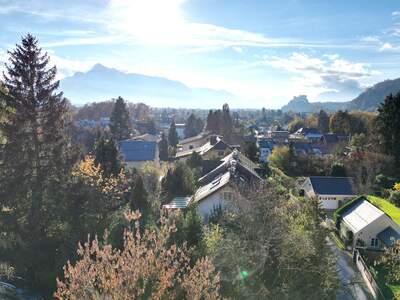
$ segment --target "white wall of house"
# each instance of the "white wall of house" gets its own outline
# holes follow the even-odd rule
[[[217,207],[221,206],[221,208],[225,210],[229,207],[229,201],[232,196],[231,200],[235,195],[233,191],[229,186],[225,186],[216,192],[207,197],[199,202],[197,207],[197,211],[203,218],[206,222],[211,213],[212,213],[215,207]]]
[[[322,204],[323,209],[328,210],[335,210],[352,198],[354,198],[354,195],[319,195],[318,198]]]
[[[371,242],[372,238],[377,238],[377,234],[384,230],[385,229],[389,226],[390,226],[395,230],[400,233],[400,229],[398,225],[391,219],[385,214],[386,215],[383,215],[365,228],[360,232],[357,235],[357,237],[365,242],[366,246],[371,247]],[[384,245],[378,245],[378,247],[382,246]]]

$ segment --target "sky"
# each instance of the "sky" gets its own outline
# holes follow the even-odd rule
[[[4,64],[7,60],[7,52],[28,32],[36,36],[40,44],[50,55],[52,63],[57,65],[60,79],[80,71],[88,71],[96,62],[125,72],[159,76],[180,81],[190,87],[210,88],[227,91],[241,99],[234,107],[260,107],[277,108],[287,103],[293,96],[304,94],[312,101],[350,101],[367,87],[381,81],[400,77],[400,0],[337,0],[333,1],[299,0],[274,1],[262,0],[49,0],[0,0],[0,68],[4,68]]]

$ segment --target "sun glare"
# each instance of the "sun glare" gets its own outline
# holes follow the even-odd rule
[[[171,38],[175,39],[183,34],[185,20],[180,6],[186,1],[184,0],[134,0],[130,1],[124,0],[111,0],[110,5],[111,16],[113,19],[110,25],[117,31],[130,34],[143,41],[151,43],[164,42]]]

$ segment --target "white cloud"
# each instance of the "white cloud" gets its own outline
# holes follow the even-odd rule
[[[299,92],[308,94],[314,97],[322,93],[333,92],[338,93],[346,91],[346,93],[354,92],[358,92],[362,87],[361,80],[369,77],[373,75],[377,75],[380,73],[370,69],[369,66],[363,63],[354,63],[341,58],[338,54],[325,55],[320,58],[316,57],[312,57],[306,54],[294,52],[290,57],[286,58],[271,56],[265,58],[265,64],[288,71],[296,75],[290,79],[294,82],[296,88]]]
[[[392,13],[392,17],[393,16],[395,17],[400,16],[400,11],[393,11]]]
[[[80,72],[88,71],[93,65],[97,63],[98,62],[94,61],[90,60],[91,61],[80,60],[62,57],[57,55],[54,51],[50,49],[51,50],[46,50],[48,53],[50,57],[50,65],[56,65],[57,69],[57,79],[61,79],[65,77],[70,76],[77,72],[82,71]]]
[[[400,52],[400,46],[394,45],[392,43],[386,42],[387,43],[383,43],[379,49],[380,52],[396,52],[396,53]]]
[[[243,53],[244,52],[243,48],[235,46],[231,48],[233,49],[233,50],[238,53]]]
[[[373,43],[379,43],[380,41],[380,39],[376,36],[364,36],[366,37],[362,37],[361,40],[362,42]]]

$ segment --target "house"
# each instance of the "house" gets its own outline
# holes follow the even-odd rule
[[[174,125],[176,126],[176,128],[177,136],[178,134],[178,139],[181,140],[185,138],[185,130],[186,124],[182,123],[178,123]]]
[[[289,132],[287,131],[268,131],[267,133],[267,137],[273,140],[274,142],[279,143],[284,143],[288,142],[289,138]]]
[[[303,184],[302,189],[304,190],[304,194],[306,198],[312,198],[317,197],[322,205],[323,209],[330,211],[335,210],[347,201],[352,198],[356,196],[353,179],[349,177],[340,177],[318,176],[312,176],[307,178]]]
[[[394,242],[400,239],[400,227],[387,215],[381,210],[370,202],[364,197],[359,197],[341,209],[338,210],[338,216],[337,225],[339,228],[341,238],[351,244],[353,248],[357,246],[372,250],[377,250],[392,246]]]
[[[242,197],[238,191],[238,187],[244,185],[250,185],[258,182],[262,180],[255,170],[257,166],[251,161],[237,150],[234,150],[233,152],[221,159],[219,165],[199,179],[200,188],[195,193],[188,201],[181,199],[175,199],[165,207],[170,209],[175,208],[185,208],[190,205],[194,205],[199,213],[206,222],[215,209],[220,209],[225,210],[230,208],[233,200]]]
[[[301,128],[294,134],[296,135],[300,135],[306,138],[308,141],[313,142],[319,142],[322,136],[323,136],[317,129],[313,128]]]
[[[257,143],[259,150],[259,160],[262,162],[268,162],[268,159],[272,152],[274,147],[274,144],[272,140],[263,139],[259,139]]]
[[[231,153],[234,148],[225,142],[218,136],[215,135],[210,137],[210,140],[200,147],[191,149],[186,151],[180,151],[176,153],[176,159],[187,159],[193,152],[197,152],[201,156],[203,160],[213,160],[220,159]]]
[[[159,153],[158,146],[157,142],[153,141],[145,141],[139,140],[130,139],[119,142],[119,149],[124,161],[128,167],[140,169],[146,162],[152,162],[159,163]]]
[[[205,144],[209,141],[211,135],[213,135],[208,131],[204,131],[206,132],[202,132],[198,135],[188,138],[181,140],[180,141],[178,147],[179,147],[178,152],[186,151],[191,150],[197,148]]]
[[[311,144],[310,144],[306,142],[293,142],[292,144],[296,155],[301,156],[305,156],[314,154],[313,148],[312,148]]]
[[[238,150],[234,150],[234,151],[222,159],[217,166],[210,171],[199,179],[198,182],[201,186],[209,183],[215,178],[221,174],[229,170],[235,169],[236,175],[240,175],[247,182],[251,182],[258,181],[262,179],[256,171],[257,165],[240,152]]]

